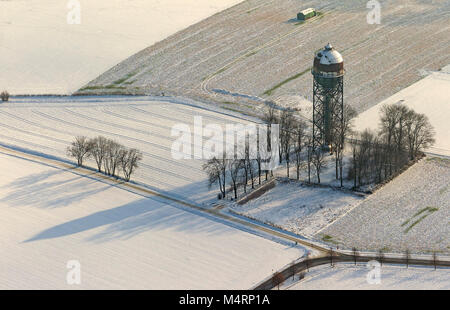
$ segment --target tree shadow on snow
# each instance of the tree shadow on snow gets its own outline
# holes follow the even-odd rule
[[[217,225],[217,218],[209,221],[204,218],[213,218],[197,211],[187,210],[181,207],[170,205],[167,200],[156,198],[145,198],[115,208],[104,210],[52,227],[41,232],[24,242],[27,242],[64,237],[97,228],[104,227],[102,231],[96,233],[86,239],[87,241],[98,242],[104,242],[116,239],[127,239],[146,231],[153,230],[165,230],[167,229],[198,234],[220,234],[225,232],[229,233],[229,228],[223,225]],[[199,215],[194,217],[192,213]]]
[[[93,178],[87,180],[88,176],[84,176],[68,169],[60,169],[56,170],[50,170],[33,174],[20,178],[2,188],[9,189],[14,189],[1,199],[0,201],[9,205],[18,207],[27,206],[34,206],[44,208],[56,208],[70,205],[74,201],[79,201],[87,198],[91,196],[107,190],[116,185],[112,184],[104,183],[104,186],[99,186],[99,181]],[[62,180],[55,180],[51,178],[67,172],[74,172],[74,176],[70,178],[65,178]]]

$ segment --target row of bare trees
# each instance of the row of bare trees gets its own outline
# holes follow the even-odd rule
[[[312,131],[308,123],[304,120],[292,110],[288,109],[277,111],[272,105],[262,119],[267,123],[280,124],[279,154],[279,163],[286,162],[286,167],[287,177],[290,177],[291,162],[293,161],[296,167],[296,178],[299,179],[301,169],[307,167],[308,175],[308,181],[311,182],[311,169],[315,169],[317,184],[321,182],[320,176],[322,171],[326,164],[326,155],[320,147],[313,145]],[[331,150],[335,157],[335,161],[336,179],[341,179],[341,187],[343,180],[343,154],[345,141],[349,135],[353,133],[352,128],[352,120],[356,115],[356,111],[347,105],[344,105],[343,115],[343,121],[333,123],[330,144]]]
[[[312,138],[308,133],[309,129],[308,124],[301,118],[296,115],[294,110],[286,109],[280,111],[275,109],[274,104],[271,104],[262,119],[265,123],[270,125],[275,124],[279,124],[280,136],[277,142],[278,142],[279,161],[280,165],[284,161],[286,165],[287,176],[290,177],[290,173],[291,163],[293,162],[296,168],[296,176],[299,180],[301,170],[305,165],[305,160],[308,160],[308,168],[313,160],[312,154],[310,154],[305,158],[304,154],[306,150],[310,149],[312,145]],[[320,162],[318,167],[321,168]]]
[[[322,153],[318,152],[314,154],[310,151],[312,139],[308,133],[308,125],[303,119],[299,118],[295,115],[295,111],[289,110],[284,110],[280,111],[270,107],[266,112],[263,119],[267,126],[267,130],[262,138],[259,135],[259,131],[254,140],[250,141],[251,139],[247,136],[245,140],[245,146],[243,154],[238,154],[233,158],[227,158],[224,154],[210,159],[204,163],[203,168],[209,179],[209,185],[218,184],[220,191],[219,198],[225,197],[227,184],[229,184],[234,193],[234,199],[237,199],[239,189],[241,185],[245,194],[249,185],[254,189],[256,181],[260,186],[265,175],[265,181],[274,174],[268,169],[263,169],[264,164],[268,154],[272,154],[272,148],[275,153],[275,146],[278,151],[279,163],[286,162],[288,177],[290,172],[291,162],[296,166],[296,176],[299,180],[301,169],[305,168],[308,161],[309,173],[311,170],[311,165],[316,168],[317,175],[319,175],[324,162]],[[279,138],[275,141],[271,141],[271,133],[274,124],[279,125]],[[260,147],[260,139],[268,139],[264,147]],[[250,143],[255,143],[256,147],[250,147]]]
[[[238,190],[242,185],[244,193],[246,193],[249,182],[251,187],[254,190],[257,181],[260,186],[262,183],[263,174],[265,174],[265,180],[268,180],[270,171],[268,170],[263,170],[263,157],[259,153],[255,156],[250,152],[249,141],[246,139],[244,154],[239,154],[234,157],[236,158],[227,159],[224,153],[219,156],[215,156],[208,160],[203,165],[203,169],[206,173],[208,175],[209,185],[218,184],[220,192],[219,199],[226,197],[226,191],[227,182],[229,182],[234,194],[234,199],[238,199]]]
[[[354,179],[354,188],[371,183],[380,183],[395,173],[411,160],[416,159],[427,148],[434,143],[434,131],[426,116],[415,112],[404,105],[391,105],[382,107],[381,112],[380,132],[374,132],[367,130],[357,134],[353,129],[352,121],[356,114],[355,110],[345,104],[342,115],[343,119],[332,124],[332,130],[330,140],[330,152],[334,155],[335,169],[335,177],[343,187],[344,171],[344,152],[346,144],[350,142],[352,153],[352,158],[347,170],[347,179]],[[279,163],[285,162],[287,177],[290,178],[290,169],[293,164],[296,169],[296,178],[300,180],[300,172],[306,168],[308,175],[308,181],[311,182],[311,173],[314,169],[317,183],[321,182],[321,172],[327,165],[326,152],[319,146],[313,144],[312,130],[307,122],[293,110],[287,109],[277,109],[271,104],[262,119],[268,125],[267,140],[267,153],[276,147],[278,151]],[[273,171],[260,169],[266,154],[250,154],[251,150],[248,143],[256,143],[259,153],[259,135],[254,142],[246,140],[245,155],[240,154],[239,159],[226,159],[224,155],[210,159],[202,166],[209,177],[210,185],[218,183],[220,190],[220,197],[225,197],[228,180],[234,192],[236,199],[238,188],[242,185],[245,194],[249,180],[253,189],[256,175],[261,185],[261,175],[265,173],[266,181]],[[274,124],[279,124],[279,137],[276,142],[270,140],[270,132]]]
[[[142,153],[138,150],[133,148],[129,149],[111,139],[100,136],[90,139],[84,136],[77,136],[67,149],[68,156],[75,158],[78,166],[83,166],[84,160],[91,158],[95,161],[98,171],[117,178],[119,172],[122,172],[123,176],[126,181],[129,181],[132,175],[138,167],[138,163],[142,160]]]
[[[434,142],[434,130],[427,117],[423,114],[417,113],[405,105],[393,104],[382,106],[380,113],[380,124],[378,132],[366,130],[356,136],[356,139],[352,140],[351,145],[353,154],[351,164],[349,168],[349,178],[353,178],[355,188],[370,183],[380,183],[387,179],[400,170],[407,164],[423,154],[423,150],[431,146]]]
[[[278,151],[278,159],[279,163],[286,162],[287,177],[290,177],[290,170],[293,164],[296,169],[296,178],[300,180],[300,172],[307,167],[309,183],[311,180],[311,173],[314,168],[317,180],[320,184],[320,174],[325,165],[325,154],[320,148],[313,150],[311,131],[308,122],[296,114],[295,110],[286,109],[280,110],[275,109],[271,104],[262,119],[268,127],[266,134],[268,135],[260,138],[267,139],[267,149],[259,147],[260,141],[259,133],[256,137],[256,141],[252,141],[247,137],[245,141],[245,152],[233,159],[226,158],[224,154],[210,159],[203,164],[203,170],[207,173],[209,180],[209,185],[218,184],[220,191],[219,198],[225,197],[227,182],[231,187],[234,193],[234,198],[237,199],[238,193],[238,189],[242,186],[245,194],[247,191],[247,187],[250,181],[252,190],[255,186],[255,179],[260,185],[263,174],[266,180],[273,174],[271,170],[263,169],[262,168],[264,162],[263,158],[267,158],[267,153],[271,153],[275,146]],[[336,158],[336,177],[337,179],[339,170],[342,177],[342,156],[343,139],[336,139],[336,144],[340,150],[335,150]],[[348,107],[345,133],[350,132],[350,119],[356,114]],[[279,138],[275,141],[271,141],[271,131],[274,124],[279,125]],[[249,143],[256,143],[257,148],[251,148]],[[252,150],[256,150],[256,154],[251,154]],[[338,169],[338,163],[341,168]]]

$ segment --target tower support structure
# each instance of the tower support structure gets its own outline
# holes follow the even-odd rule
[[[333,143],[337,139],[343,139],[343,131],[342,133],[344,119],[343,118],[343,91],[344,85],[343,76],[334,78],[327,81],[323,81],[324,78],[315,76],[313,80],[313,149],[321,148],[325,150],[330,148]]]
[[[344,89],[344,63],[341,54],[334,49],[329,43],[324,49],[315,54],[314,63],[311,72],[313,76],[313,141],[312,146],[314,151],[318,149],[330,151],[330,147],[342,146],[344,137],[344,101],[343,97]]]

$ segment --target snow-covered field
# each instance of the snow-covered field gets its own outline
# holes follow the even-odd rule
[[[438,158],[427,158],[423,159],[370,196],[347,214],[317,234],[315,238],[322,239],[324,235],[335,244],[350,249],[355,246],[357,249],[377,251],[382,249],[387,252],[402,252],[408,249],[412,252],[436,252],[450,253],[450,227],[448,221],[450,217],[450,160]]]
[[[0,73],[0,87],[14,94],[69,94],[124,59],[146,47],[155,43],[184,28],[226,8],[238,3],[242,0],[99,0],[26,0],[0,1],[0,59],[8,61],[2,61],[2,69]],[[67,24],[67,16],[73,9],[68,8],[69,3],[80,2],[81,24]]]
[[[360,114],[355,120],[355,129],[362,130],[366,128],[377,129],[379,124],[379,112],[381,107],[385,104],[403,104],[413,109],[417,112],[427,115],[436,132],[436,143],[427,151],[434,154],[450,156],[450,96],[450,72],[434,72],[425,78],[414,84],[404,89],[368,110]]]
[[[295,290],[378,290],[428,290],[432,289],[439,290],[450,290],[450,269],[446,268],[440,268],[436,270],[432,267],[409,267],[407,270],[405,266],[383,265],[381,269],[380,278],[381,282],[378,284],[369,284],[367,281],[367,275],[370,270],[366,265],[338,264],[332,268],[328,265],[324,265],[310,270],[301,281],[293,284],[286,282],[286,286],[280,288]]]
[[[232,208],[235,212],[266,223],[274,225],[303,236],[310,237],[314,235],[320,230],[344,214],[357,204],[362,201],[362,198],[350,193],[347,193],[329,188],[324,188],[304,186],[293,181],[289,183],[284,183],[278,182],[275,188],[265,193],[256,199],[250,201],[244,205],[237,205]]]
[[[197,203],[201,203],[216,197],[215,187],[209,190],[207,186],[207,178],[202,168],[202,161],[191,159],[173,159],[171,152],[172,144],[180,136],[171,136],[172,125],[183,124],[189,125],[194,143],[194,116],[201,116],[203,124],[219,124],[225,131],[225,124],[246,123],[241,119],[185,104],[178,100],[165,101],[163,98],[150,100],[146,97],[129,98],[87,97],[50,98],[46,97],[13,98],[11,102],[0,104],[0,143],[11,145],[67,159],[66,148],[77,134],[92,137],[99,135],[114,139],[128,147],[134,147],[143,151],[143,161],[132,179],[173,196]],[[201,146],[193,144],[192,153]],[[91,166],[95,168],[95,163],[91,161]]]
[[[82,175],[76,170],[59,168],[28,160],[2,150],[0,154],[0,263],[0,289],[227,289],[248,289],[271,274],[273,270],[281,268],[303,254],[303,249],[285,246],[231,227],[220,222],[185,209],[176,204],[154,197],[144,197],[124,190],[110,182],[101,181],[88,175]],[[66,278],[68,271],[67,262],[71,260],[78,260],[81,265],[81,285],[67,285]]]
[[[405,0],[382,0],[382,20],[380,25],[367,23],[367,1],[341,0],[248,0],[188,28],[128,58],[90,83],[83,93],[108,93],[112,92],[158,94],[162,91],[176,95],[206,98],[220,103],[225,101],[246,102],[245,96],[258,96],[266,99],[277,100],[280,95],[285,101],[290,99],[297,104],[302,101],[300,95],[312,101],[312,78],[310,71],[315,51],[323,47],[329,42],[343,55],[346,69],[344,100],[361,112],[422,78],[427,70],[437,70],[450,62],[450,56],[447,52],[450,44],[448,16],[450,9],[450,2],[446,0],[425,1]],[[324,14],[300,24],[295,18],[300,9],[313,7]]]

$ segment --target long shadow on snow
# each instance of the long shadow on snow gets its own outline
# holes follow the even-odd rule
[[[183,232],[207,234],[217,234],[226,232],[227,230],[229,234],[229,228],[222,225],[217,225],[217,219],[210,221],[204,218],[211,218],[199,212],[190,210],[185,210],[181,207],[172,207],[168,202],[161,198],[145,198],[118,207],[93,213],[87,216],[76,219],[47,229],[39,233],[25,242],[57,238],[75,234],[105,226],[104,230],[93,235],[87,238],[87,241],[99,242],[103,242],[118,238],[125,239],[149,230],[160,230],[173,229]],[[192,216],[193,213],[201,216]]]
[[[92,189],[91,185],[96,184],[100,184],[101,181],[88,175],[81,174],[70,168],[62,168],[52,165],[42,164],[53,169],[25,176],[14,181],[2,187],[4,189],[14,189],[10,193],[0,199],[0,201],[9,205],[20,207],[21,206],[35,206],[45,208],[54,208],[67,206],[74,201],[79,201],[87,198],[91,196],[107,190],[116,185],[103,182],[105,186],[99,187]],[[58,181],[51,180],[51,178],[69,172],[76,176],[72,178]],[[42,163],[19,156],[0,152],[1,154],[35,163],[43,164]]]
[[[35,161],[16,155],[4,154],[10,156],[44,165],[57,170],[53,171],[46,171],[21,178],[3,187],[15,189],[0,201],[19,206],[28,205],[49,208],[70,205],[71,202],[85,199],[90,196],[114,187],[116,187],[144,198],[121,206],[106,210],[95,212],[91,214],[44,230],[24,242],[28,242],[62,237],[79,233],[105,226],[103,230],[94,234],[85,240],[93,242],[103,242],[118,238],[126,239],[146,231],[171,229],[183,232],[206,235],[226,233],[230,238],[234,232],[230,227],[256,235],[262,234],[241,225],[233,223],[182,205],[164,198],[151,195],[145,195],[123,187],[117,184],[102,180],[95,177],[96,172],[92,169],[92,175],[87,175],[72,169],[63,168]],[[206,186],[205,181],[201,181],[175,189],[174,192],[166,191],[162,193],[171,196],[180,196],[174,193],[181,190],[187,193]],[[76,176],[68,180],[52,181],[47,179],[63,173],[70,173]],[[277,238],[274,238],[280,243],[291,246],[292,244]],[[93,190],[91,185],[97,184],[105,185]],[[191,197],[179,197],[183,200],[189,201]],[[79,193],[72,194],[75,188]],[[154,189],[150,185],[145,188]],[[203,193],[207,196],[212,193]]]

